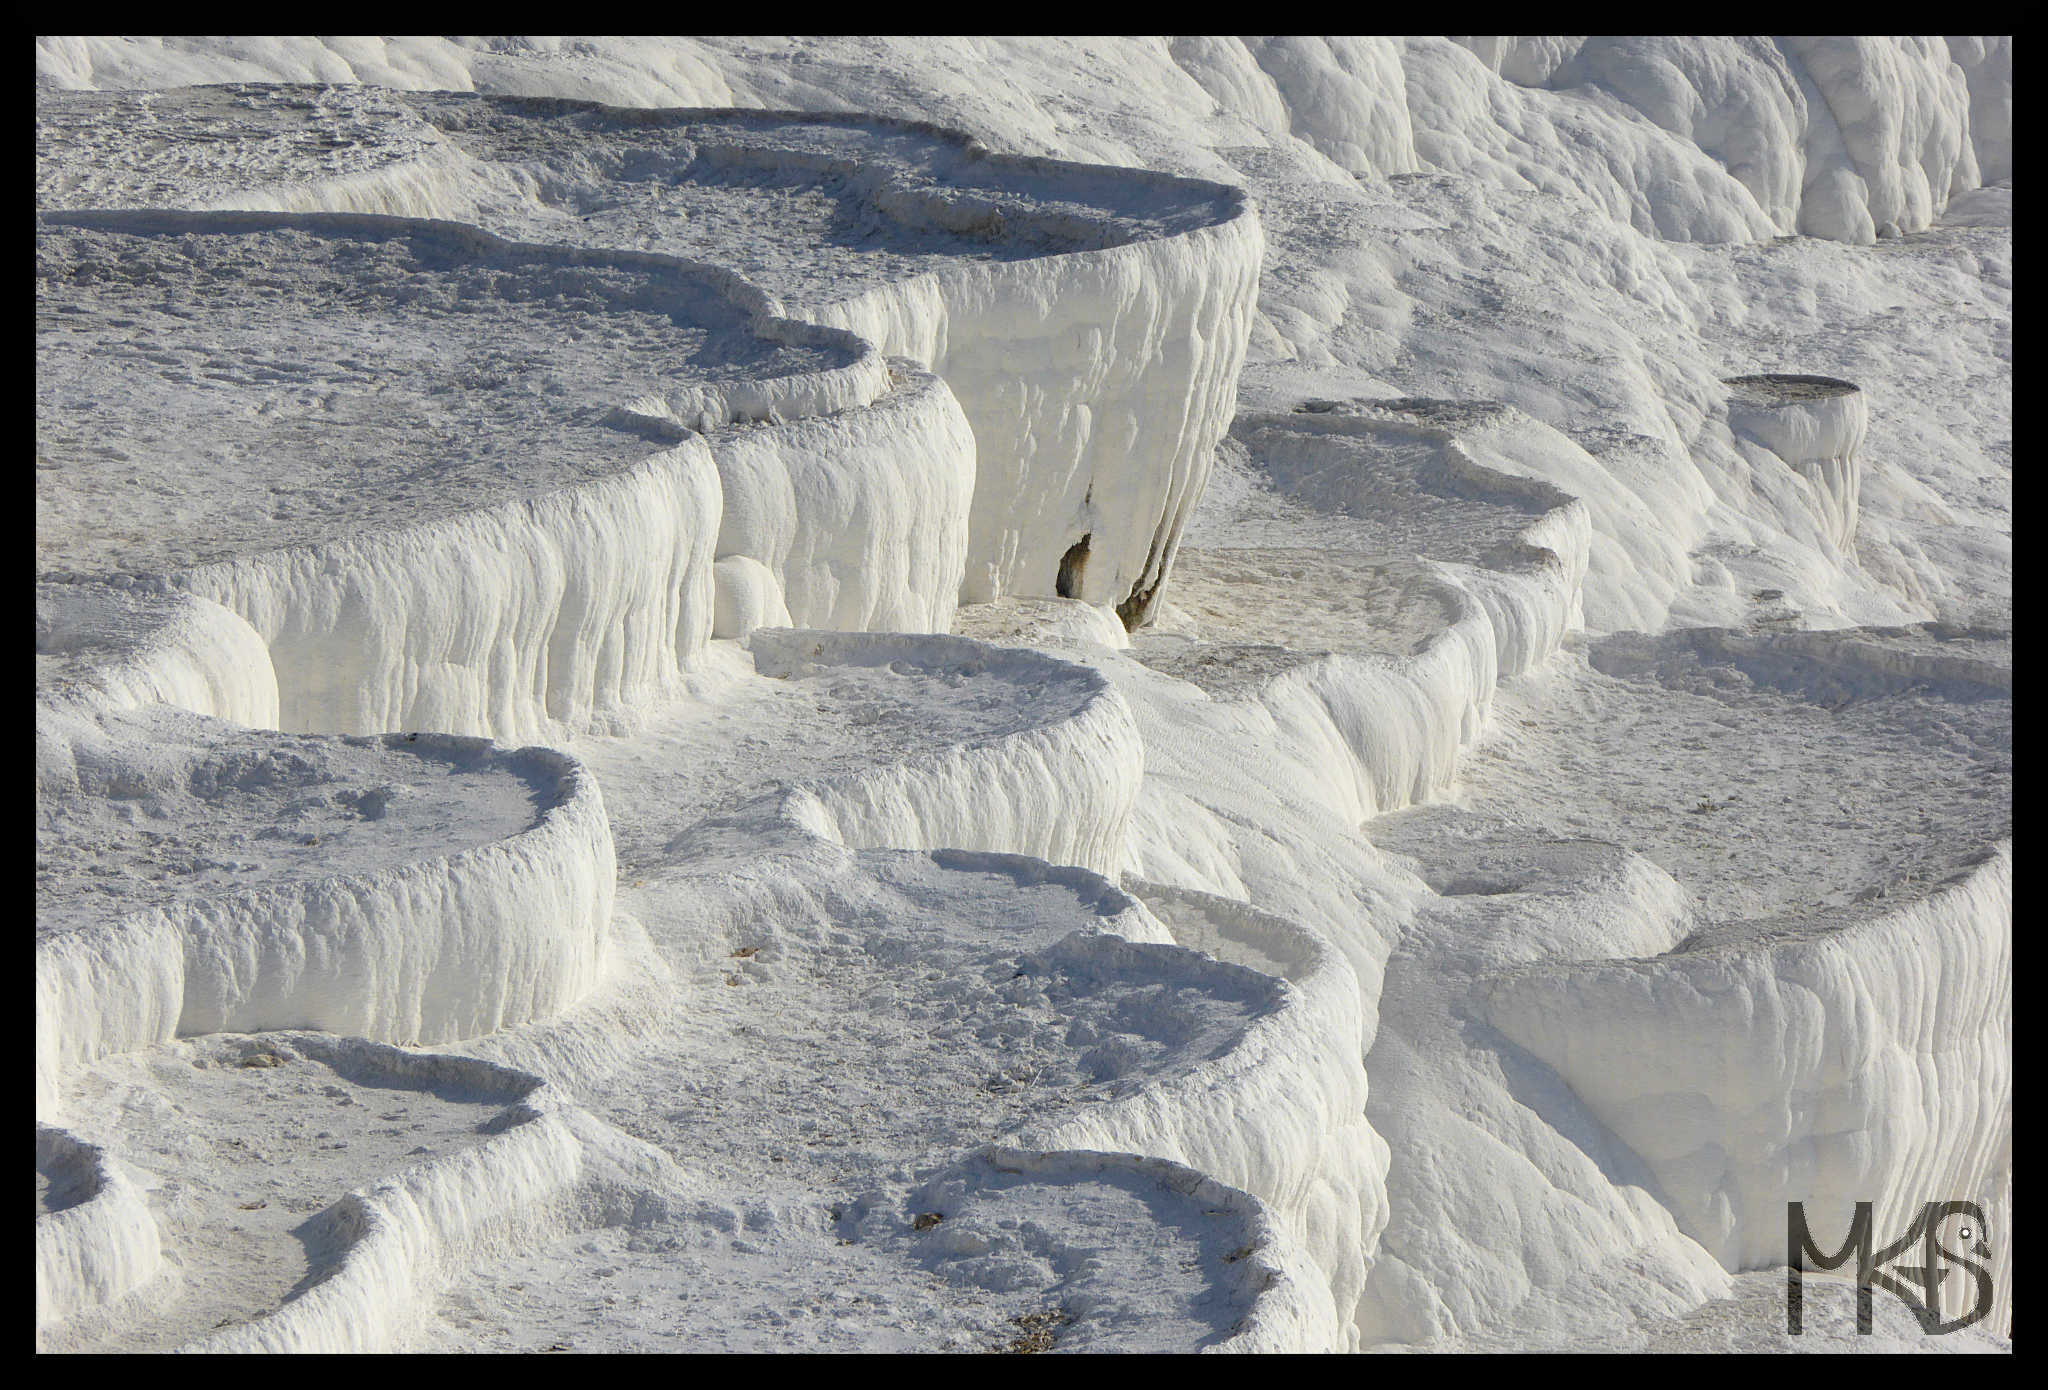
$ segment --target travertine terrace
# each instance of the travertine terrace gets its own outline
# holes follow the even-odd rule
[[[37,47],[37,1340],[46,1351],[1128,1351],[2009,1349],[2011,1305],[2010,39],[41,39]],[[1785,1206],[1797,1200],[1830,1249],[1860,1202],[1886,1241],[1929,1201],[1973,1202],[1988,1299],[1972,1327],[1929,1336],[1891,1295],[1867,1338],[1842,1287],[1813,1280],[1803,1338],[1784,1332]]]

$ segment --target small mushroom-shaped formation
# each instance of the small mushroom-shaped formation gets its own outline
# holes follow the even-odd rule
[[[1774,454],[1811,483],[1826,537],[1840,550],[1851,550],[1857,523],[1862,465],[1856,455],[1868,425],[1867,398],[1854,383],[1822,376],[1766,374],[1727,378],[1729,424],[1736,437]]]
[[[733,554],[719,559],[714,566],[715,602],[713,636],[722,639],[743,639],[758,627],[791,627],[790,615],[775,574],[759,561],[746,554]]]

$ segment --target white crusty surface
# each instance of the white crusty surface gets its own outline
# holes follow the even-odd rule
[[[885,352],[914,356],[946,380],[974,428],[978,456],[962,597],[1057,594],[1063,557],[1085,541],[1091,559],[1073,596],[1122,606],[1131,625],[1150,615],[1227,414],[1246,340],[1262,242],[1251,208],[1237,188],[1151,173],[997,155],[954,133],[907,122],[726,111],[633,112],[574,102],[410,97],[420,128],[411,138],[369,134],[350,108],[378,97],[252,92],[223,112],[223,95],[44,97],[50,118],[39,127],[43,204],[73,208],[100,202],[387,213],[459,219],[523,241],[713,257],[744,275],[766,307],[856,333]],[[366,138],[390,157],[351,156],[376,172],[299,182],[276,151],[305,122],[308,105],[340,145]],[[102,162],[111,172],[83,181],[60,171],[107,143],[109,128],[125,131]],[[197,166],[187,186],[160,177],[164,164]]]
[[[699,392],[853,368],[861,354],[854,343],[789,344],[754,335],[747,310],[712,280],[657,268],[592,264],[490,244],[464,229],[274,218],[224,226],[142,216],[87,227],[47,221],[38,232],[38,567],[47,570],[158,572],[450,517],[616,474],[661,447],[614,410],[649,396],[694,421]]]
[[[2011,1350],[2011,46],[2009,38],[46,38],[38,41],[37,183],[44,261],[67,267],[39,371],[39,485],[60,557],[38,562],[38,1179],[39,1337],[59,1350]],[[1810,1280],[1807,1335],[1784,1335],[1784,1206],[1807,1201],[1826,1242],[1865,1199],[1888,1240],[1922,1200],[1976,1201],[1995,1295],[1983,1324],[1929,1337],[1886,1292],[1866,1339],[1838,1280]],[[285,415],[298,451],[214,476],[194,450],[261,439]],[[190,249],[297,238],[273,268]],[[332,485],[352,434],[375,497]],[[359,299],[376,341],[330,343]]]

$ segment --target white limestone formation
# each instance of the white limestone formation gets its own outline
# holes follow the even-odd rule
[[[37,108],[37,1326],[46,1351],[2010,1350],[2011,1295],[2011,40],[1499,36],[1311,39],[39,39]],[[1807,1338],[1781,1331],[1787,1202],[1829,1241],[1865,1201],[1883,1241],[1929,1200],[1977,1203],[1993,1296],[1981,1324],[1932,1342],[1895,1308],[1867,1340],[1818,1292]]]
[[[148,1209],[146,1196],[121,1164],[61,1128],[37,1125],[37,1163],[42,1206],[36,1229],[36,1301],[38,1333],[94,1307],[111,1303],[160,1275],[163,1265],[158,1228]]]
[[[1729,423],[1738,438],[1761,447],[1801,474],[1812,486],[1816,509],[1824,520],[1827,535],[1842,551],[1853,551],[1863,471],[1857,453],[1868,427],[1868,408],[1862,392],[1851,383],[1823,377],[1772,375],[1730,378]]]
[[[545,748],[503,752],[480,740],[429,734],[335,741],[245,731],[167,712],[105,723],[100,746],[72,746],[80,781],[66,793],[45,792],[39,807],[39,857],[53,869],[96,860],[89,874],[45,875],[36,951],[37,1113],[55,1116],[64,1075],[97,1059],[195,1033],[314,1027],[391,1042],[448,1042],[559,1013],[596,979],[614,892],[610,831],[596,783],[573,759]],[[163,829],[136,832],[122,809],[139,802]],[[454,776],[459,792],[436,785]]]
[[[1901,1231],[1928,1200],[1974,1200],[1997,1232],[2010,1230],[2011,1130],[2002,1120],[2011,1083],[2011,850],[2000,844],[1985,861],[1915,901],[1749,926],[1740,933],[1707,933],[1671,954],[1647,959],[1522,968],[1488,983],[1485,1008],[1488,1019],[1548,1063],[1650,1167],[1685,1229],[1731,1270],[1769,1268],[1784,1259],[1786,1202],[1804,1201],[1813,1231],[1846,1230],[1856,1202],[1871,1202],[1877,1231]],[[1992,1316],[2009,1316],[2010,1240],[1994,1243]]]

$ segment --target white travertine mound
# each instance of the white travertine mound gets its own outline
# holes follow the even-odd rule
[[[1195,532],[1205,551],[1198,572],[1233,567],[1250,546],[1285,544],[1307,606],[1289,645],[1418,653],[1455,622],[1460,590],[1483,606],[1495,630],[1503,678],[1544,660],[1567,630],[1583,623],[1581,595],[1596,538],[1587,505],[1547,482],[1499,467],[1520,465],[1520,449],[1492,450],[1483,464],[1464,440],[1465,431],[1485,431],[1502,412],[1493,403],[1398,399],[1383,401],[1309,401],[1287,415],[1244,413],[1233,426],[1233,440],[1245,448],[1243,469],[1232,467],[1212,521]],[[1254,612],[1229,613],[1217,594],[1200,629],[1219,636],[1255,625]],[[1360,598],[1390,584],[1394,590],[1380,603]]]
[[[701,437],[687,436],[636,465],[591,484],[407,529],[217,562],[177,575],[178,584],[242,614],[265,637],[279,678],[282,727],[356,732],[397,728],[471,730],[512,741],[600,718],[619,719],[671,682],[709,636],[713,614],[712,557],[718,493],[715,464]]]
[[[136,212],[47,216],[38,233],[39,559],[43,569],[159,571],[454,517],[619,474],[657,450],[632,421],[605,419],[616,408],[649,400],[687,424],[838,411],[867,404],[887,389],[887,367],[861,342],[788,323],[774,336],[755,328],[753,309],[726,273],[636,258],[517,246],[460,226],[364,217]]]
[[[742,1209],[750,1278],[778,1277],[787,1306],[810,1301],[820,1259],[859,1260],[872,1302],[796,1332],[797,1345],[890,1347],[903,1302],[930,1298],[894,1264],[905,1255],[981,1305],[1054,1300],[1071,1314],[1059,1345],[1141,1348],[1208,1344],[1248,1312],[1230,1294],[1227,1314],[1181,1301],[1236,1282],[1233,1269],[1254,1246],[1298,1283],[1277,1326],[1237,1328],[1263,1346],[1343,1344],[1325,1278],[1254,1199],[1203,1187],[1200,1223],[1109,1210],[1121,1199],[1062,1196],[1063,1184],[1144,1161],[1046,1149],[1018,1130],[1165,1090],[1170,1102],[1147,1110],[1168,1133],[1194,1132],[1221,1059],[1250,1044],[1267,1072],[1272,1013],[1295,1012],[1288,986],[1266,974],[1173,945],[1142,905],[1095,874],[1017,856],[953,851],[852,853],[743,810],[703,825],[626,900],[698,983],[647,994],[648,1015],[615,1016],[604,1031],[576,1033],[576,1021],[476,1044],[477,1051],[549,1071],[577,1056],[598,1113],[643,1135]],[[993,1132],[1029,1149],[1014,1156],[1037,1189],[978,1221],[978,1181],[952,1187],[954,1169],[908,1191],[903,1180]],[[652,1212],[632,1219],[638,1238],[604,1262],[629,1287],[721,1278],[716,1252],[667,1244],[676,1222]],[[693,1346],[783,1345],[742,1327],[712,1325],[715,1308],[663,1311],[621,1306],[596,1335],[607,1350],[657,1346],[680,1325]],[[515,1273],[481,1268],[462,1284],[462,1296],[486,1307],[506,1298],[506,1283],[562,1280],[587,1237],[568,1234],[543,1261]],[[1169,1249],[1232,1212],[1212,1259],[1131,1265],[1128,1252]],[[707,1067],[702,1049],[721,1035],[744,1039],[744,1058]],[[1239,1091],[1269,1110],[1298,1103],[1254,1085]],[[846,1193],[821,1230],[815,1215],[819,1190]],[[1059,1252],[1084,1230],[1097,1258],[1071,1261]],[[959,1318],[950,1305],[921,1321],[940,1327]],[[591,1046],[617,1055],[593,1067]]]
[[[71,1084],[94,1101],[102,1143],[154,1172],[147,1208],[132,1214],[128,1234],[166,1252],[160,1277],[128,1298],[56,1314],[48,1341],[54,1350],[103,1352],[374,1351],[390,1349],[394,1336],[462,1266],[514,1238],[556,1225],[589,1161],[560,1101],[537,1078],[468,1057],[409,1053],[360,1039],[301,1032],[267,1032],[251,1036],[198,1038],[103,1063]]]
[[[1385,1170],[1385,1145],[1365,1122],[1364,1037],[1357,980],[1326,941],[1295,924],[1235,901],[1132,879],[1127,883],[1167,925],[1178,945],[1280,978],[1279,1000],[1232,1049],[1193,1071],[1130,1097],[1025,1129],[1021,1138],[1037,1147],[1140,1152],[1164,1156],[1255,1194],[1271,1207],[1318,1271],[1344,1326],[1339,1347],[1357,1348],[1350,1316],[1366,1283],[1370,1251],[1387,1216],[1371,1175]],[[1147,949],[1104,941],[1096,949],[1110,953]]]
[[[578,717],[670,677],[708,635],[717,481],[701,438],[648,439],[598,423],[621,396],[660,392],[660,375],[624,376],[594,353],[582,404],[541,405],[564,390],[537,349],[547,299],[580,293],[594,328],[667,335],[684,358],[712,341],[673,327],[666,314],[740,316],[713,281],[693,284],[673,270],[545,264],[469,230],[347,218],[293,227],[251,215],[128,214],[109,218],[123,230],[52,225],[45,231],[44,352],[68,370],[46,381],[39,497],[42,566],[143,569],[240,614],[265,639],[280,685],[278,720],[293,729],[455,728],[512,736]],[[184,424],[183,447],[147,448],[122,433],[166,417]],[[135,522],[127,532],[82,523],[111,508]],[[269,363],[266,349],[283,333],[296,353]],[[146,413],[99,419],[112,398]],[[323,279],[317,267],[347,262],[351,280]],[[826,360],[804,347],[789,362],[805,371]],[[507,348],[522,313],[531,348]],[[341,284],[346,303],[347,315],[321,312]],[[242,333],[246,349],[204,366]],[[253,508],[250,490],[269,489],[276,501]],[[629,307],[650,292],[662,315]],[[664,303],[657,288],[665,274],[679,294]],[[157,497],[177,497],[180,510],[163,515]],[[133,459],[148,458],[154,476],[143,482]],[[537,428],[559,442],[534,451]]]
[[[1240,427],[1260,474],[1223,505],[1235,525],[1211,527],[1212,545],[1229,532],[1254,545],[1265,536],[1320,543],[1320,551],[1217,550],[1196,572],[1286,586],[1301,574],[1304,600],[1329,612],[1303,620],[1302,652],[1140,640],[1138,657],[1227,699],[1251,699],[1271,718],[1279,736],[1320,767],[1317,781],[1360,821],[1429,799],[1451,786],[1459,758],[1480,735],[1497,683],[1541,664],[1579,622],[1592,535],[1585,506],[1551,485],[1480,463],[1462,439],[1469,420],[1488,421],[1498,408],[1444,402],[1398,401],[1248,418]],[[1263,608],[1217,612],[1197,630],[1227,637],[1257,626]],[[1382,548],[1401,544],[1413,528],[1442,560],[1388,565]],[[1242,556],[1261,562],[1258,575],[1232,574]],[[1327,640],[1336,653],[1313,651]]]
[[[36,769],[39,792],[77,787],[77,745],[104,741],[96,716],[161,704],[256,727],[273,729],[278,721],[277,683],[261,635],[233,613],[213,602],[187,594],[105,584],[38,584],[36,595],[37,641]]]
[[[780,584],[773,572],[749,554],[734,554],[720,558],[714,565],[715,605],[712,636],[723,639],[743,639],[759,627],[790,627],[791,622]]]
[[[824,838],[854,847],[988,849],[1114,873],[1124,857],[1126,824],[1144,768],[1144,751],[1128,708],[1109,682],[1091,668],[1022,649],[995,648],[962,639],[759,630],[750,642],[761,675],[791,677],[842,666],[886,666],[942,679],[993,672],[1033,691],[1036,702],[1053,706],[1011,729],[841,778],[797,784],[782,800],[781,814]]]
[[[98,1058],[193,1033],[310,1026],[396,1042],[447,1042],[553,1014],[584,992],[596,976],[611,908],[614,869],[608,824],[595,783],[576,761],[542,748],[503,752],[480,740],[426,735],[340,740],[260,733],[164,710],[129,715],[101,746],[81,751],[76,790],[42,796],[38,807],[37,1111],[50,1114],[63,1075]]]
[[[1264,239],[1247,202],[1222,220],[1179,237],[1002,266],[974,267],[838,304],[794,307],[927,362],[946,379],[976,428],[978,476],[964,602],[987,602],[1008,594],[1067,597],[1114,606],[1129,628],[1149,621],[1171,569],[1179,534],[1201,493],[1212,449],[1227,425],[1252,309]]]
[[[36,1230],[36,1314],[39,1348],[44,1331],[82,1313],[112,1303],[157,1277],[164,1266],[158,1228],[148,1209],[146,1196],[125,1167],[98,1146],[86,1143],[68,1131],[39,1123],[37,1127],[37,1165],[40,1206]]]

